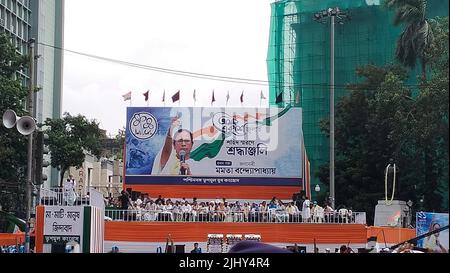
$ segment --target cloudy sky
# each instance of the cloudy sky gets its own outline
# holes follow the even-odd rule
[[[207,74],[252,79],[267,80],[266,60],[270,23],[270,4],[274,0],[174,0],[170,1],[152,0],[66,0],[65,29],[65,49],[150,66]],[[250,85],[200,79],[156,72],[99,60],[66,52],[64,63],[64,80],[63,111],[73,114],[81,113],[91,119],[96,119],[108,134],[115,135],[125,124],[126,107],[131,103],[123,100],[122,95],[132,90],[132,106],[146,106],[143,93],[150,89],[149,106],[163,106],[162,95],[166,90],[166,106],[194,106],[192,93],[196,88],[197,100],[195,106],[211,106],[211,92],[215,89],[216,106],[225,106],[227,91],[231,92],[228,106],[241,106],[240,95],[244,89],[244,106],[268,106],[268,100],[260,100],[261,90],[268,98],[268,86]],[[181,101],[173,104],[170,97],[181,89]]]

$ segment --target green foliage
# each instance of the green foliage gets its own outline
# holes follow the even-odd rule
[[[25,211],[24,207],[25,203],[21,201],[23,198],[27,158],[27,138],[18,133],[15,128],[7,129],[2,125],[0,126],[0,203],[5,211],[11,211],[22,217]],[[24,102],[27,96],[27,89],[21,86],[21,77],[13,78],[17,71],[21,71],[27,66],[26,57],[17,55],[15,49],[10,42],[10,38],[6,34],[0,33],[0,118],[6,110],[10,109],[15,111],[18,116],[22,116],[26,114],[24,110]]]
[[[27,56],[21,56],[17,54],[15,49],[10,41],[11,37],[4,33],[0,33],[0,77],[10,78],[17,72],[15,71],[20,71],[27,66]]]
[[[115,143],[119,148],[119,150],[116,156],[117,161],[118,160],[122,160],[123,162],[123,149],[125,142],[125,128],[121,129],[119,129],[118,133],[115,138]]]
[[[402,144],[410,108],[412,104],[410,91],[402,87],[403,82],[406,78],[406,71],[399,66],[376,67],[371,65],[358,69],[357,74],[365,77],[365,81],[349,86],[350,95],[342,99],[337,106],[335,126],[336,130],[336,167],[335,173],[336,203],[338,207],[342,205],[367,212],[369,220],[373,218],[373,213],[377,200],[384,196],[384,170],[390,158],[395,158],[398,164],[402,162],[401,153]],[[322,182],[328,184],[328,166],[321,166],[318,175]],[[327,131],[327,127],[322,127],[323,131]]]
[[[336,111],[336,169],[335,177],[337,205],[343,205],[367,212],[369,224],[373,219],[374,208],[378,200],[384,199],[384,170],[390,158],[394,158],[399,170],[397,180],[399,184],[395,197],[401,200],[413,200],[416,209],[439,212],[448,211],[448,188],[449,174],[448,169],[449,133],[448,44],[448,17],[434,19],[432,25],[436,38],[431,48],[429,62],[432,73],[430,79],[419,86],[418,96],[412,96],[412,92],[404,83],[406,79],[406,71],[400,66],[391,65],[384,67],[366,66],[358,69],[357,74],[365,80],[348,86],[350,93],[338,103]],[[323,183],[328,184],[328,166],[320,166],[318,176]],[[322,121],[322,131],[328,132],[328,121]]]
[[[425,183],[423,190],[424,194],[424,204],[425,208],[433,209],[442,208],[448,210],[448,186],[449,176],[448,172],[449,132],[449,65],[448,33],[449,31],[448,17],[433,19],[433,30],[436,34],[436,39],[433,47],[430,53],[430,66],[432,69],[432,77],[429,81],[422,83],[420,92],[416,100],[416,108],[414,109],[415,117],[412,133],[416,138],[416,145],[422,148],[421,150],[425,172],[423,176]]]
[[[426,66],[429,60],[428,52],[433,43],[434,37],[432,28],[429,21],[426,17],[427,4],[427,0],[386,0],[385,5],[389,8],[395,10],[394,25],[404,24],[405,26],[397,42],[396,55],[397,60],[402,64],[408,67],[415,68],[417,58],[421,61],[422,69],[422,78],[426,79]]]
[[[435,80],[439,77],[444,78],[447,76],[448,81],[449,67],[449,39],[448,41],[449,33],[449,17],[437,17],[431,20],[430,20],[434,35],[434,42],[427,53],[430,57],[430,66],[434,75],[433,75]]]
[[[49,136],[49,146],[51,154],[51,165],[61,171],[60,182],[62,186],[62,180],[66,171],[71,167],[75,167],[80,168],[85,160],[85,150],[95,156],[99,157],[101,150],[100,139],[102,136],[102,131],[100,130],[96,121],[90,121],[85,117],[81,115],[76,116],[72,116],[68,113],[64,113],[63,119],[47,119],[44,125],[50,127],[45,131]]]

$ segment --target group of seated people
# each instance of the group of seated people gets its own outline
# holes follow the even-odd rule
[[[155,201],[145,196],[138,196],[134,202],[128,197],[120,196],[117,206],[125,211],[115,211],[116,215],[111,214],[107,215],[114,220],[143,221],[180,221],[187,222],[191,221],[206,222],[284,222],[307,223],[349,223],[354,221],[352,210],[342,209],[335,211],[327,204],[324,208],[313,202],[306,206],[304,204],[300,210],[294,201],[285,202],[275,197],[268,202],[264,201],[260,203],[252,202],[241,202],[239,201],[229,202],[224,198],[211,201],[200,201],[194,197],[192,201],[188,201],[184,198],[177,200],[165,199],[160,195]]]

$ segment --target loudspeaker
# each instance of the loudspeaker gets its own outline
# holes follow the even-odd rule
[[[10,129],[14,127],[16,123],[18,118],[16,114],[13,110],[7,110],[3,115],[3,123],[6,128]]]
[[[35,131],[36,127],[36,123],[34,119],[34,118],[27,116],[23,117],[21,117],[17,122],[17,129],[19,132],[21,134],[26,136],[29,135]]]

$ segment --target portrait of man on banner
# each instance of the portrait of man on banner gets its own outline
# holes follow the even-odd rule
[[[174,117],[167,133],[163,148],[161,150],[157,155],[153,164],[152,174],[177,175],[192,175],[191,166],[196,163],[189,157],[194,143],[192,131],[180,128],[180,124],[179,117]]]

